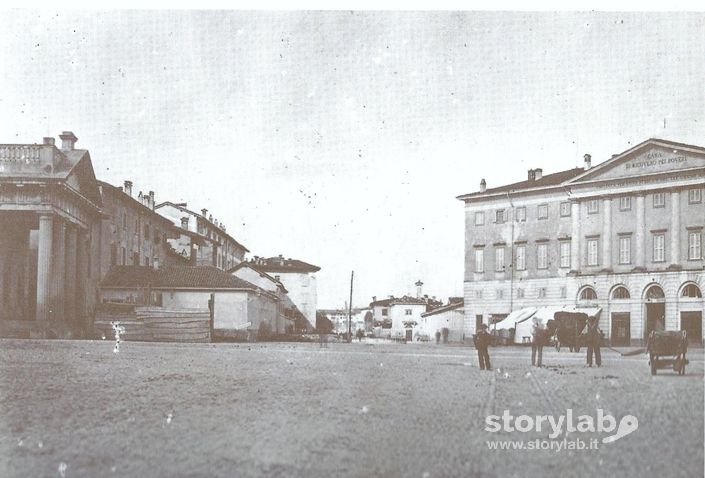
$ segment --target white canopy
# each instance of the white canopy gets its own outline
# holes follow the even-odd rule
[[[493,325],[492,329],[498,330],[515,328],[517,323],[525,321],[531,317],[537,312],[537,308],[533,307],[521,309],[512,312],[505,318]]]
[[[602,309],[598,307],[579,307],[572,305],[567,306],[559,306],[535,308],[534,307],[526,308],[514,311],[501,321],[495,324],[494,328],[497,330],[506,329],[515,329],[514,338],[514,343],[522,343],[524,337],[530,337],[533,324],[533,318],[538,318],[543,326],[546,327],[549,320],[553,320],[556,312],[584,313],[591,317],[597,317]]]

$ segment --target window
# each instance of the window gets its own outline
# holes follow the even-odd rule
[[[149,266],[150,264],[150,260],[148,256],[145,256],[144,260],[144,264],[145,266]]]
[[[475,225],[478,226],[484,225],[484,212],[476,212],[475,215]]]
[[[579,298],[579,300],[584,301],[592,301],[597,300],[597,295],[594,289],[590,287],[585,287],[581,292]]]
[[[411,316],[412,314],[412,310],[410,309],[405,309],[405,315],[407,316]]]
[[[121,264],[119,265],[126,265],[126,251],[125,247],[121,247]]]
[[[504,247],[498,247],[496,248],[495,249],[495,271],[500,272],[504,271]]]
[[[497,289],[496,292],[496,298],[498,299],[502,299],[503,297],[503,290],[501,289]]]
[[[691,204],[696,203],[700,203],[702,200],[702,195],[701,190],[700,188],[696,188],[694,189],[690,189],[688,192],[688,202]]]
[[[698,260],[702,258],[702,243],[701,239],[702,237],[700,232],[689,232],[688,237],[688,256],[689,260]]]
[[[499,209],[495,211],[495,222],[498,223],[504,223],[505,221],[505,213],[504,209]]]
[[[663,193],[655,193],[653,196],[653,207],[656,208],[665,207],[665,194]]]
[[[693,298],[702,298],[702,294],[700,290],[697,285],[693,284],[687,284],[682,290],[681,295],[682,297]]]
[[[631,264],[631,236],[623,236],[619,238],[619,264]]]
[[[571,243],[567,241],[562,241],[560,244],[560,268],[569,268],[571,261]]]
[[[542,287],[538,289],[538,298],[545,298],[546,296],[546,288],[544,287]]]
[[[115,244],[111,244],[110,249],[110,264],[113,265],[117,265],[117,248]]]
[[[599,259],[598,252],[599,239],[595,238],[587,239],[587,261],[589,266],[596,266],[599,264],[598,259]]]
[[[475,298],[478,299],[482,299],[483,297],[483,291],[481,290],[476,290],[475,293]]]
[[[547,269],[548,266],[547,261],[547,243],[542,243],[537,245],[537,269]]]
[[[653,243],[653,262],[665,262],[665,234],[654,234],[652,239]]]
[[[539,220],[545,219],[548,219],[548,206],[547,204],[538,205],[537,216]]]
[[[523,245],[519,245],[516,249],[516,270],[525,270],[526,268],[525,253],[525,246]]]
[[[134,265],[140,265],[140,260],[139,253],[137,252],[133,252],[132,263]]]
[[[560,294],[561,298],[566,298],[567,296],[567,287],[565,286],[561,286],[560,290]]]
[[[521,206],[523,207],[517,207],[516,210],[516,221],[519,222],[525,222],[526,220],[526,207]]]
[[[476,249],[475,252],[475,272],[479,273],[483,273],[484,271],[484,249]]]
[[[623,286],[618,286],[613,290],[612,295],[612,299],[628,299],[630,298],[630,294],[627,288]]]
[[[560,203],[560,216],[563,217],[567,217],[571,216],[571,203],[569,202],[564,202]]]
[[[123,212],[122,221],[123,230],[126,230],[127,226],[127,217],[126,212]]]
[[[631,210],[631,197],[626,196],[628,197],[620,197],[619,200],[619,207],[620,211],[626,211]]]
[[[517,288],[517,298],[524,298],[524,289],[522,288]]]
[[[384,308],[382,310],[382,316],[388,316],[388,309]]]
[[[587,206],[587,210],[588,214],[595,214],[599,212],[599,202],[597,199],[593,199],[588,201]]]

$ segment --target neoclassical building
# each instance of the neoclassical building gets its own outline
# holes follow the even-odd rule
[[[705,272],[703,240],[705,221],[705,148],[658,139],[649,139],[593,167],[590,155],[585,155],[585,167],[544,175],[541,169],[529,169],[526,181],[488,189],[483,178],[479,191],[457,197],[465,203],[465,262],[464,289],[466,334],[474,333],[479,323],[490,323],[520,308],[534,306],[596,306],[601,308],[600,325],[614,345],[641,344],[650,331],[657,327],[673,330],[686,329],[692,342],[703,343]]]

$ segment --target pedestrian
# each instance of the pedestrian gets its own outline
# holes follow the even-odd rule
[[[438,344],[440,343],[441,333],[438,329],[435,334],[436,342],[436,344]]]
[[[487,330],[487,324],[480,324],[477,332],[474,337],[474,343],[477,350],[480,369],[492,371],[488,349],[491,337]]]
[[[587,348],[587,366],[592,368],[593,358],[594,353],[596,366],[601,368],[601,355],[600,344],[603,334],[598,325],[598,321],[596,317],[590,317],[586,326],[582,334],[586,336]]]
[[[545,328],[538,317],[534,317],[531,331],[532,337],[532,345],[531,343],[532,353],[531,358],[532,366],[542,367],[542,353],[545,337]]]

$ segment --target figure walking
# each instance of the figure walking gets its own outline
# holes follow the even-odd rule
[[[487,324],[480,324],[479,329],[474,337],[474,343],[477,350],[480,369],[492,371],[488,349],[491,337],[487,330]]]
[[[596,317],[590,317],[583,333],[586,337],[587,347],[587,366],[592,368],[593,358],[594,353],[596,366],[601,367],[601,356],[600,343],[603,334],[601,330],[598,326],[598,321]]]
[[[531,333],[532,333],[532,345],[531,343],[532,353],[531,358],[532,366],[542,367],[542,353],[545,337],[545,330],[542,323],[538,317],[534,317]]]

